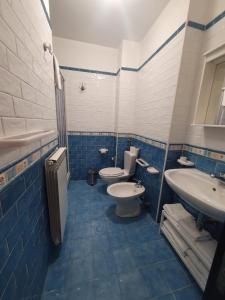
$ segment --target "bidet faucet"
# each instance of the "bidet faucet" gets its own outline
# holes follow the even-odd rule
[[[221,183],[225,184],[225,173],[220,172],[219,174],[213,174],[209,175],[213,178],[214,178],[218,179]]]
[[[135,183],[135,187],[139,188],[143,187],[142,186],[141,182],[142,184],[141,180],[138,180],[136,184]]]

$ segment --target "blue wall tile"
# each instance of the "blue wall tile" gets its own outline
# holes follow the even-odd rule
[[[98,170],[107,167],[114,166],[114,162],[112,160],[112,156],[115,156],[116,152],[116,138],[112,136],[107,136],[69,135],[69,144],[70,166],[71,178],[75,180],[86,180],[88,169],[92,167]],[[117,147],[117,166],[123,168],[124,166],[124,151],[129,150],[130,145],[140,148],[140,156],[147,161],[150,165],[155,167],[160,171],[160,175],[152,175],[146,172],[146,169],[137,165],[136,172],[134,177],[138,180],[142,180],[146,190],[144,197],[145,202],[149,204],[150,211],[153,217],[155,217],[157,212],[161,180],[165,156],[165,150],[143,142],[138,140],[139,139],[124,137],[119,137]],[[99,148],[109,148],[109,152],[107,156],[102,156],[98,153]]]
[[[147,172],[145,168],[140,167],[142,166],[137,165],[136,170],[135,177],[137,180],[141,180],[146,190],[144,196],[144,201],[148,205],[150,213],[155,220],[157,212],[158,206],[159,197],[162,175],[163,170],[165,155],[165,150],[143,142],[136,139],[132,139],[132,146],[140,148],[140,152],[139,157],[140,157],[147,161],[150,165],[154,167],[160,171],[160,175],[152,175]]]
[[[8,210],[12,207],[14,203],[22,194],[25,190],[25,183],[24,178],[23,176],[19,176],[1,192],[1,205],[3,214],[6,214]]]
[[[52,245],[50,239],[48,219],[47,200],[44,173],[44,165],[45,159],[49,153],[42,158],[15,179],[0,191],[0,202],[2,209],[2,214],[0,218],[0,284],[0,298],[3,299],[40,299],[42,293],[42,289],[48,265],[48,259]]]
[[[84,135],[80,136],[76,135],[69,135],[69,149],[70,165],[71,179],[76,180],[85,180],[87,177],[87,173],[89,168],[94,168],[98,171],[103,168],[115,165],[112,159],[115,155],[115,137],[111,136],[103,136],[95,135],[97,136],[90,135],[92,136]],[[101,148],[105,148],[109,149],[108,155],[104,156],[100,155],[99,150]]]

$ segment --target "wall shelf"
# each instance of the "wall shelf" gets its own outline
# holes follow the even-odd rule
[[[27,145],[34,142],[39,141],[44,138],[53,137],[57,135],[57,132],[54,130],[51,130],[47,131],[40,131],[30,132],[18,135],[1,137],[0,140],[0,147],[3,148],[7,148],[23,146]]]

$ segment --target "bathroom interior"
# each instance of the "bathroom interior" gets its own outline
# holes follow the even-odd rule
[[[217,0],[0,0],[0,300],[71,300],[198,300],[225,299],[225,48],[225,0]]]

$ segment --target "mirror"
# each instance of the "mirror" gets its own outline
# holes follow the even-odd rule
[[[225,125],[225,96],[224,92],[225,86],[225,62],[224,62],[217,64],[216,67],[210,94],[207,111],[206,113],[205,124]]]
[[[205,62],[203,72],[202,79],[197,106],[195,118],[195,124],[198,124],[202,126],[212,126],[225,127],[225,45],[223,45],[218,48],[212,51],[205,54]]]

